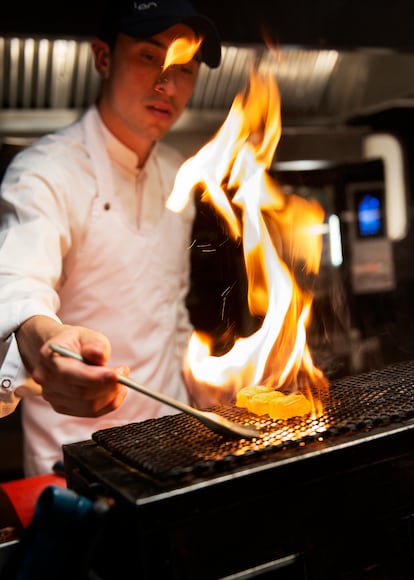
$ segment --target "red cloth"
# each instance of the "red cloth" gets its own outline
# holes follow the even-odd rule
[[[54,474],[37,476],[2,483],[1,487],[9,498],[23,526],[27,527],[33,517],[37,501],[43,490],[50,485],[54,485],[66,488],[66,481],[64,477]]]

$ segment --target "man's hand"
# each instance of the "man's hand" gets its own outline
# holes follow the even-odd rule
[[[127,388],[119,384],[117,378],[118,374],[128,375],[129,370],[126,366],[116,369],[104,366],[110,357],[111,349],[109,341],[103,334],[83,327],[62,325],[47,317],[37,316],[25,322],[16,335],[22,357],[33,378],[42,387],[42,395],[58,413],[82,417],[97,417],[119,408],[127,393]],[[89,364],[53,353],[49,346],[52,342],[56,343],[80,354]]]

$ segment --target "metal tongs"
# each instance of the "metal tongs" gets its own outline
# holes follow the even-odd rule
[[[214,412],[204,411],[195,408],[179,401],[165,394],[155,391],[124,376],[118,374],[118,382],[132,389],[155,399],[194,417],[213,431],[220,434],[239,438],[250,439],[261,436],[259,432],[255,427],[241,425],[230,420]],[[69,357],[78,360],[87,364],[91,364],[79,354],[57,344],[53,343],[49,345],[52,351],[66,357]]]

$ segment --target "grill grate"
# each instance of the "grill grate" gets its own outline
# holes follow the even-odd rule
[[[274,420],[267,416],[258,417],[233,406],[221,406],[210,409],[242,424],[253,424],[261,431],[261,437],[250,441],[233,439],[214,433],[194,418],[185,414],[178,414],[98,431],[91,435],[94,441],[109,451],[118,459],[160,483],[216,474],[264,458],[269,454],[323,438],[324,440],[346,434],[365,433],[375,428],[405,421],[414,417],[414,361],[393,364],[383,369],[337,380],[331,384],[329,402],[325,401],[324,414],[318,418],[307,417],[285,420]]]

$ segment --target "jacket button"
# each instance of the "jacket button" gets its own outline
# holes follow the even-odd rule
[[[10,388],[12,384],[12,380],[9,378],[3,378],[1,381],[1,388],[5,389],[9,389]]]

